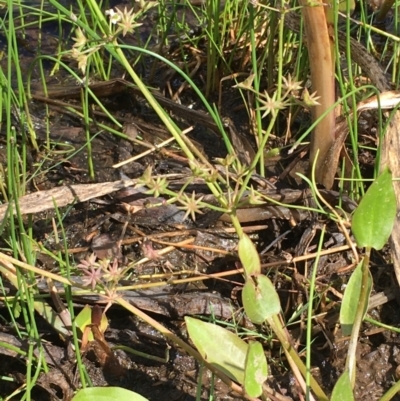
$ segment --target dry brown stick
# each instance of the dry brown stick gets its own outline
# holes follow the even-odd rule
[[[364,73],[377,88],[378,90],[382,92],[390,90],[390,84],[382,68],[378,62],[367,50],[364,46],[353,38],[347,36],[345,32],[338,31],[338,43],[340,51],[346,51],[347,45],[347,40],[350,40],[351,59],[360,66]],[[286,26],[291,30],[296,32],[300,32],[300,16],[293,12],[288,12],[284,14],[284,21]]]
[[[200,123],[205,126],[216,132],[219,132],[219,128],[211,116],[204,112],[191,109],[186,106],[177,103],[167,98],[159,92],[155,90],[151,90],[151,92],[154,97],[162,106],[176,115],[193,122]],[[106,82],[101,82],[89,85],[89,88],[98,96],[107,96],[114,90],[117,92],[123,89],[132,91],[136,96],[143,97],[142,93],[138,87],[128,81],[122,79],[116,78]],[[67,87],[60,89],[50,89],[48,93],[48,97],[45,97],[43,92],[39,91],[35,92],[32,96],[33,99],[49,103],[53,103],[55,99],[66,98],[73,98],[79,96],[81,89],[78,85],[74,87]]]
[[[331,107],[335,102],[335,68],[333,39],[329,32],[330,28],[328,22],[330,13],[322,0],[315,0],[310,7],[308,0],[298,0],[301,6],[304,28],[308,39],[307,44],[311,79],[312,91],[317,93],[319,97],[317,102],[313,105],[312,110],[313,121],[320,121],[315,126],[311,134],[310,149],[310,165],[315,164],[315,179],[317,183],[323,185],[326,189],[331,189],[334,183],[334,179],[338,165],[332,162],[328,164],[324,163],[335,144],[335,109]]]
[[[380,163],[380,169],[383,170],[387,166],[392,173],[394,178],[400,178],[400,112],[396,110],[389,123],[382,142],[382,149]],[[384,92],[391,89],[390,83],[381,67],[374,57],[368,53],[364,46],[352,38],[350,38],[351,56],[354,61],[360,66],[364,73],[376,87],[379,91]],[[400,286],[400,217],[398,212],[390,239],[391,252],[393,260],[396,277]],[[285,21],[290,28],[297,31],[299,30],[299,17],[294,13],[290,12],[285,15]],[[345,51],[347,42],[346,34],[338,31],[338,42],[340,50]],[[397,209],[400,210],[400,181],[394,179],[393,184],[397,201]]]
[[[394,178],[400,178],[400,112],[396,111],[390,121],[383,139],[382,146],[382,151],[380,163],[380,169],[382,170],[386,167],[388,167],[392,173]],[[392,232],[390,240],[391,252],[396,276],[398,284],[400,285],[400,218],[399,214],[400,202],[400,181],[393,180],[393,185],[397,202],[397,211],[395,223]]]
[[[82,202],[111,193],[136,184],[136,180],[119,180],[121,181],[108,182],[93,184],[66,185],[48,190],[35,192],[19,198],[18,203],[18,208],[21,214],[37,213],[57,207],[62,207],[75,202]],[[6,216],[8,209],[11,209],[10,213],[16,214],[16,208],[14,202],[0,205],[0,222],[2,222]]]

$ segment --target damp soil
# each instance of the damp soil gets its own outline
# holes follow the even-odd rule
[[[128,187],[102,196],[88,196],[86,201],[60,208],[69,256],[73,266],[93,253],[100,259],[109,258],[124,267],[141,260],[120,282],[121,286],[153,284],[148,288],[124,290],[124,298],[188,342],[184,316],[195,316],[224,325],[234,322],[245,334],[257,329],[267,335],[266,328],[255,328],[243,314],[240,295],[243,278],[234,271],[240,266],[236,251],[237,238],[225,215],[208,210],[194,220],[166,198]],[[192,176],[188,162],[180,151],[172,146],[154,148],[170,136],[139,92],[120,79],[99,90],[98,95],[110,114],[124,125],[125,139],[109,132],[118,128],[93,106],[93,123],[86,127],[82,120],[67,112],[65,104],[77,106],[76,89],[66,84],[62,73],[51,78],[49,63],[48,84],[53,92],[52,102],[44,102],[38,71],[33,69],[32,92],[34,96],[29,108],[35,126],[38,148],[29,147],[27,193],[91,184],[139,179],[150,166],[154,177],[168,176],[171,188],[178,192]],[[201,382],[200,399],[235,400],[242,399],[180,348],[169,342],[145,322],[114,305],[107,312],[109,326],[105,333],[90,343],[82,356],[91,383],[96,386],[118,386],[130,389],[151,400],[195,400]],[[260,253],[262,261],[279,294],[285,318],[289,320],[307,300],[307,283],[314,258],[305,262],[299,257],[315,251],[322,225],[326,223],[324,251],[346,244],[345,239],[336,225],[320,216],[268,205],[257,209],[244,209],[241,213],[242,225],[251,235]],[[319,259],[317,278],[319,301],[315,310],[312,351],[313,374],[328,395],[344,369],[348,343],[337,325],[341,296],[352,270],[352,255],[349,250],[325,255]],[[378,400],[399,377],[400,347],[398,334],[366,323],[362,327],[358,349],[355,399]],[[184,108],[172,105],[168,90],[176,91],[182,82],[170,71],[160,67],[152,82],[174,121],[182,130],[192,128],[187,136],[210,162],[226,156],[223,139],[207,117],[199,102],[189,88],[182,91],[180,100]],[[59,336],[41,317],[37,317],[49,372],[41,374],[31,396],[32,400],[69,400],[76,389],[80,388],[72,344]],[[297,179],[296,172],[305,172],[307,153],[303,150],[292,155],[282,154],[267,161],[268,180],[254,176],[253,185],[274,199],[300,206],[308,205],[313,199],[303,183]],[[370,316],[383,323],[397,327],[400,323],[397,289],[388,249],[373,254],[371,271],[374,279]],[[301,392],[278,345],[272,341],[264,344],[270,367],[269,386],[281,394],[294,400],[300,399]],[[240,139],[238,143],[245,156],[254,144],[239,94],[227,85],[222,92],[222,115],[231,119]],[[26,383],[26,359],[0,345],[0,375],[13,381],[0,380],[0,397],[6,397]],[[54,232],[55,210],[43,207],[42,211],[23,217],[32,221],[33,239],[45,249],[55,254],[63,250]],[[0,309],[0,341],[24,350],[29,350],[29,340],[19,338],[7,308]],[[23,72],[30,69],[39,45],[39,30],[32,28],[21,39],[21,64]],[[288,328],[298,352],[302,352],[305,342],[305,326],[301,315]],[[58,43],[53,26],[45,27],[40,46],[42,53],[53,54]],[[200,180],[189,183],[185,190],[214,202],[204,182]],[[100,297],[75,296],[74,305],[76,314],[87,304],[105,306]],[[37,251],[37,266],[56,272],[55,259],[45,252]],[[365,150],[360,156],[360,167],[366,174],[373,169],[374,154]],[[0,162],[7,166],[6,142],[3,134],[0,138]],[[338,192],[326,191],[324,195],[334,207],[339,203]],[[140,68],[145,80],[154,65],[145,59]],[[26,140],[25,128],[15,121],[19,144]],[[193,79],[202,87],[205,67],[201,66]],[[188,281],[194,274],[215,275],[207,280]],[[348,198],[344,199],[344,207],[350,213],[356,205]],[[5,294],[15,294],[15,289],[5,281]],[[43,293],[49,292],[45,281],[36,283]],[[141,356],[128,353],[121,345],[141,352]],[[137,159],[117,168],[116,164],[140,155]],[[278,137],[269,146],[275,148],[282,146]],[[220,279],[216,275],[229,271],[230,275]],[[24,331],[22,318],[15,322]],[[362,140],[367,144],[371,138],[367,134]],[[142,354],[158,357],[157,361]],[[87,134],[90,138],[90,149],[87,144]]]

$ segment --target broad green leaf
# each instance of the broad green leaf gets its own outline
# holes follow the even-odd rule
[[[244,385],[246,393],[251,397],[258,397],[263,393],[262,384],[266,381],[268,374],[268,367],[266,359],[263,348],[260,342],[252,341],[249,343],[245,366],[245,380]]]
[[[204,359],[211,364],[234,380],[241,384],[244,384],[244,370],[248,344],[233,333],[217,325],[201,321],[197,319],[189,317],[185,317],[188,332],[191,339]]]
[[[269,317],[279,313],[281,308],[279,297],[271,281],[266,276],[260,275],[259,276],[247,279],[242,291],[242,300],[245,311],[250,320],[254,323],[261,324]]]
[[[72,401],[116,401],[114,400],[123,401],[148,401],[147,399],[138,394],[123,388],[115,387],[93,387],[79,390],[76,395],[72,399]]]
[[[13,301],[12,308],[12,313],[14,318],[18,319],[20,316],[22,309],[21,304],[18,298],[16,296]]]
[[[361,288],[360,284],[362,280],[362,267],[363,261],[361,261],[356,268],[352,274],[349,280],[343,296],[340,312],[340,321],[343,335],[347,336],[351,334],[352,329],[356,313],[357,306],[359,302]],[[372,284],[372,277],[369,271],[368,289],[367,298],[368,300],[371,292]],[[366,302],[366,307],[364,311],[363,319],[368,309],[368,302]]]
[[[338,8],[339,11],[345,13],[349,11],[350,11],[351,14],[354,11],[355,7],[355,0],[341,0],[343,1],[339,1]],[[349,5],[347,4],[348,2],[349,4]]]
[[[240,239],[238,247],[238,251],[239,257],[245,271],[246,278],[252,275],[257,275],[261,273],[260,260],[259,255],[253,243],[249,237],[245,233],[241,239]]]
[[[279,148],[274,148],[267,151],[267,149],[264,153],[264,158],[266,159],[275,157],[280,155],[281,153],[281,149]]]
[[[330,400],[333,401],[354,401],[354,397],[352,389],[348,370],[345,370],[339,378],[334,387]]]
[[[89,305],[85,305],[85,306],[76,317],[75,322],[76,325],[80,330],[82,334],[84,331],[86,326],[91,324],[91,319],[92,309]],[[108,326],[108,320],[107,318],[103,313],[100,326],[100,330],[103,334],[104,333]],[[88,336],[88,341],[93,341],[94,339],[92,332],[90,332]]]
[[[392,180],[392,173],[386,168],[381,175],[371,185],[358,206],[353,216],[352,223],[352,230],[358,246],[361,247],[371,247],[377,250],[381,250],[387,242],[393,227],[396,215],[396,198],[393,187]]]

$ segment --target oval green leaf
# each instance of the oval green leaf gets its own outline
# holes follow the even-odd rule
[[[352,230],[358,246],[361,247],[371,247],[377,250],[381,250],[386,243],[392,231],[396,215],[396,198],[393,187],[392,180],[392,173],[386,168],[381,175],[371,185],[358,206],[353,216],[352,223]]]
[[[91,319],[92,309],[89,305],[85,305],[85,307],[81,310],[77,316],[76,315],[75,322],[76,326],[80,329],[81,333],[83,333],[86,327],[86,326],[91,324]],[[103,313],[100,326],[100,331],[104,333],[108,327],[108,321],[107,317]],[[93,341],[94,339],[92,332],[90,332],[88,336],[88,341]]]
[[[271,281],[266,276],[260,275],[253,279],[249,278],[246,282],[242,291],[242,300],[245,311],[251,321],[256,324],[262,324],[267,318],[279,313],[281,308],[279,297]]]
[[[248,344],[233,333],[217,325],[201,321],[197,319],[189,317],[185,317],[188,332],[191,339],[204,359],[206,361],[238,383],[244,384],[244,371]]]
[[[245,271],[245,276],[248,277],[252,275],[257,275],[261,273],[261,267],[259,255],[254,244],[248,236],[245,233],[241,239],[240,239],[238,247],[238,251],[239,257]]]
[[[349,12],[349,10],[351,15],[354,10],[356,5],[355,3],[355,0],[340,0],[338,3],[338,11],[345,13]]]
[[[352,389],[348,370],[345,370],[339,378],[334,387],[330,401],[354,401],[354,397]]]
[[[352,329],[356,314],[357,306],[359,302],[360,294],[361,290],[362,272],[362,268],[363,260],[357,266],[350,278],[346,287],[342,301],[340,312],[340,321],[343,335],[346,336],[351,334]],[[372,286],[372,277],[369,271],[367,299],[368,300],[371,292]],[[368,302],[366,302],[366,307],[364,311],[363,318],[364,318],[368,308]]]
[[[116,400],[121,401],[148,401],[147,399],[138,394],[123,388],[115,387],[93,387],[79,390],[76,395],[72,399],[72,401],[112,401]]]
[[[251,397],[257,398],[262,394],[263,390],[262,385],[266,380],[268,376],[268,367],[266,359],[263,348],[260,342],[252,341],[249,343],[248,350],[246,359],[245,370],[245,380],[244,385],[246,393]]]

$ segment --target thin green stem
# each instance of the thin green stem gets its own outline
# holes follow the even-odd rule
[[[306,377],[307,372],[306,368],[304,364],[287,338],[283,325],[278,315],[274,315],[266,320],[271,328],[273,330],[285,352],[288,356],[288,360],[290,364],[294,364],[303,376]],[[322,389],[313,377],[310,377],[310,385],[312,390],[316,395],[320,401],[328,401],[328,398]]]
[[[323,247],[325,230],[325,226],[323,226],[318,245],[317,256],[313,264],[312,274],[310,284],[310,290],[308,298],[309,300],[307,314],[306,346],[307,351],[306,354],[306,400],[309,401],[310,399],[311,371],[311,349],[313,322],[314,302],[314,298],[316,286],[316,280],[318,268],[320,257],[320,253]]]
[[[347,356],[346,361],[345,369],[348,369],[350,377],[350,381],[353,389],[354,388],[356,375],[356,349],[357,349],[359,333],[367,305],[368,300],[369,276],[369,264],[371,248],[366,248],[366,253],[362,263],[362,277],[360,294],[355,317],[353,324],[352,331],[350,337]]]
[[[399,393],[400,389],[400,381],[397,381],[379,400],[380,401],[389,401],[395,397]]]

